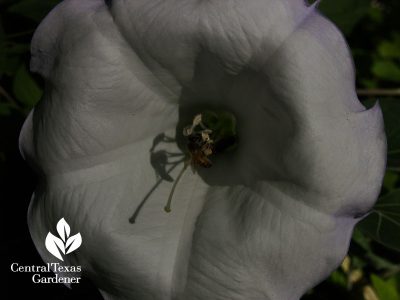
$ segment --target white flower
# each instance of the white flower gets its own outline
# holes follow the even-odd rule
[[[92,279],[107,299],[218,299],[293,300],[330,274],[345,256],[354,225],[373,205],[378,195],[385,166],[385,138],[379,105],[367,111],[360,103],[355,94],[353,65],[344,38],[332,24],[301,0],[124,0],[64,0],[41,24],[32,41],[32,70],[41,74],[47,83],[43,100],[28,117],[21,134],[21,148],[24,156],[39,172],[41,182],[33,197],[29,212],[29,227],[37,248],[45,261],[53,259],[44,246],[46,235],[63,216],[83,235],[83,245],[65,258],[66,263],[82,265],[84,275]],[[169,176],[175,179],[181,166],[167,164],[168,153],[182,153],[177,143],[165,137],[180,133],[204,109],[221,108],[236,114],[239,140],[238,150],[213,160],[213,167],[195,174],[185,172],[175,190],[172,213],[165,213],[163,208],[172,186]],[[157,178],[155,168],[159,173],[173,169],[163,181]],[[135,211],[139,211],[135,223],[130,222]]]

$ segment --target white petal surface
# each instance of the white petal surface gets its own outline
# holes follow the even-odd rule
[[[121,156],[120,159],[83,170],[49,176],[46,190],[37,192],[30,208],[29,217],[32,236],[40,253],[45,260],[51,259],[45,249],[42,241],[48,231],[62,214],[70,221],[72,232],[80,230],[82,238],[82,246],[72,253],[65,256],[65,261],[73,265],[83,265],[83,272],[97,283],[100,288],[120,297],[147,299],[154,297],[158,299],[168,299],[171,282],[176,272],[185,272],[191,241],[194,223],[203,203],[205,186],[198,177],[187,171],[176,190],[171,213],[167,214],[163,209],[173,183],[165,181],[157,185],[156,173],[150,164],[148,151],[151,147],[152,139],[147,139],[136,144],[130,155]],[[148,196],[134,224],[129,221],[139,205]],[[182,166],[181,162],[171,174],[174,179]],[[176,146],[171,146],[169,150],[177,150]],[[177,283],[184,284],[180,279]]]
[[[29,212],[29,224],[33,239],[44,260],[54,260],[44,247],[45,237],[61,217],[67,218],[73,232],[81,232],[83,246],[64,257],[68,264],[82,264],[84,273],[92,279],[107,299],[261,299],[288,300],[297,299],[309,288],[327,276],[340,262],[346,253],[352,230],[358,218],[369,210],[378,195],[385,164],[385,139],[379,105],[368,111],[359,103],[354,90],[354,71],[347,47],[341,35],[333,25],[315,12],[315,8],[297,0],[155,1],[132,1],[71,0],[62,2],[41,24],[32,43],[32,69],[46,78],[46,91],[42,101],[26,121],[21,136],[21,148],[24,155],[42,175],[42,182],[33,198]],[[174,143],[162,142],[151,152],[157,135],[163,132],[173,136],[204,108],[222,108],[232,111],[237,117],[240,144],[236,152],[216,158],[213,168],[196,175],[186,171],[176,191],[171,215],[162,211],[173,183],[156,177],[172,167],[170,176],[175,179],[182,165],[164,165],[167,153],[180,153],[181,149]],[[129,222],[137,208],[141,208],[135,223]]]

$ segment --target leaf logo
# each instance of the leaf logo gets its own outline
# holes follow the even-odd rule
[[[74,251],[80,247],[82,243],[82,238],[80,232],[70,237],[70,227],[63,217],[57,223],[56,227],[59,237],[54,236],[50,231],[46,238],[45,243],[46,249],[54,256],[60,260],[64,261],[61,254],[66,255]]]

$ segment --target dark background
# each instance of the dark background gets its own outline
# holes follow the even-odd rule
[[[36,176],[21,157],[18,148],[18,135],[28,112],[39,100],[43,91],[43,83],[39,77],[29,73],[29,44],[33,33],[40,21],[58,1],[54,0],[24,0],[14,1],[0,0],[0,184],[0,194],[2,218],[1,269],[6,299],[23,299],[27,296],[36,299],[102,299],[97,290],[88,280],[69,289],[60,284],[32,284],[31,273],[11,273],[10,268],[11,263],[16,262],[22,265],[43,265],[30,237],[26,220],[26,214],[31,195],[36,185]],[[385,179],[381,200],[400,205],[399,179],[400,163],[400,91],[400,1],[340,0],[323,0],[320,9],[335,22],[346,35],[355,59],[359,97],[367,106],[379,98],[384,112],[389,145],[388,169]],[[331,299],[400,300],[400,259],[398,250],[400,249],[400,228],[383,217],[382,233],[376,234],[377,220],[385,214],[377,206],[373,214],[357,227],[350,250],[348,267],[344,264],[327,280],[306,295],[304,300]],[[400,224],[400,211],[391,216]]]

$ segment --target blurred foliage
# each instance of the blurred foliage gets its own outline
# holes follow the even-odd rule
[[[26,0],[22,1],[13,1],[13,3],[7,7],[7,13],[14,14],[25,17],[39,23],[54,6],[60,2],[59,0]]]
[[[354,28],[365,16],[368,12],[370,8],[370,0],[337,0],[331,1],[321,1],[319,5],[319,10],[326,14],[341,30],[345,34],[350,34]]]
[[[320,299],[328,300],[333,299],[400,300],[400,142],[400,99],[399,94],[389,92],[400,88],[400,0],[322,0],[319,6],[320,10],[340,28],[348,40],[355,62],[357,73],[357,88],[390,91],[381,96],[377,92],[360,98],[368,108],[378,99],[384,113],[386,131],[388,138],[388,167],[379,201],[368,216],[358,225],[354,233],[349,252],[341,267],[332,274],[330,278],[309,292],[303,299],[311,300]],[[12,124],[12,130],[19,131],[23,120],[32,107],[38,102],[43,92],[43,84],[40,78],[29,72],[29,46],[32,35],[39,22],[59,0],[0,0],[0,124]],[[17,145],[17,140],[9,140],[11,135],[3,133],[9,128],[2,128],[0,139],[0,169],[14,155],[15,148],[6,145]]]
[[[33,75],[29,71],[29,59],[30,41],[34,31],[40,21],[59,1],[53,0],[30,0],[16,1],[0,0],[0,117],[8,117],[18,114],[22,116],[26,115],[30,110],[39,100],[42,94],[42,85],[39,78]]]
[[[384,115],[385,125],[385,129],[388,141],[388,170],[396,171],[400,171],[400,125],[400,103],[399,98],[389,98],[380,101],[381,107]]]
[[[368,217],[361,221],[358,227],[361,231],[366,233],[372,238],[386,246],[396,250],[400,249],[400,240],[398,237],[400,230],[400,189],[394,189],[393,191],[381,197],[378,203],[377,203]]]

